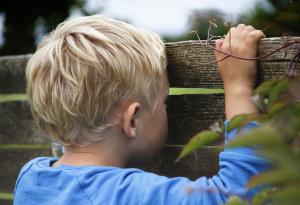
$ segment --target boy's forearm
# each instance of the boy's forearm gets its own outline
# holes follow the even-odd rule
[[[240,114],[244,114],[257,113],[258,111],[254,103],[251,98],[253,92],[253,88],[248,86],[246,87],[241,85],[238,85],[234,86],[225,86],[224,90],[225,98],[225,107],[226,119],[229,120],[233,118],[235,116]]]
[[[256,58],[258,41],[265,36],[262,31],[256,30],[251,26],[247,26],[243,24],[240,24],[236,27],[232,27],[224,39],[220,39],[216,41],[216,50],[215,54],[218,61],[218,69],[223,80],[225,96],[225,105],[226,119],[229,120],[236,115],[254,113],[259,112],[251,99],[257,73],[257,65],[255,60],[247,60],[236,58],[232,56],[228,57],[223,53],[231,54],[248,58]],[[220,49],[223,52],[219,52]]]

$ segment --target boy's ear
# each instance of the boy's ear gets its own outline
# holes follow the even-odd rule
[[[122,126],[124,131],[127,136],[131,138],[135,138],[136,137],[136,133],[138,120],[138,115],[140,111],[141,107],[140,103],[136,102],[133,102],[132,104],[131,102],[123,113],[123,121]]]

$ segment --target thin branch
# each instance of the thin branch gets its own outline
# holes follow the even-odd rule
[[[259,60],[267,57],[270,56],[275,53],[282,49],[290,46],[294,44],[300,43],[300,41],[299,41],[294,38],[293,39],[294,41],[280,47],[269,53],[262,56],[256,57],[244,57],[232,54],[233,53],[228,53],[219,49],[215,48],[215,47],[208,44],[206,40],[205,42],[207,43],[202,43],[200,38],[197,32],[198,31],[193,31],[190,33],[195,33],[200,43],[200,45],[203,45],[213,49],[216,51],[220,52],[226,55],[227,56],[223,58],[212,62],[206,63],[199,63],[202,65],[208,65],[217,63],[222,61],[228,58],[228,57],[232,57],[243,60]],[[231,51],[231,46],[230,49]]]
[[[300,50],[292,59],[289,63],[286,75],[289,77],[292,77],[290,78],[294,77],[294,72],[297,64],[300,58]]]
[[[208,45],[210,35],[211,25],[210,23],[208,30],[207,37],[206,45],[207,43]]]

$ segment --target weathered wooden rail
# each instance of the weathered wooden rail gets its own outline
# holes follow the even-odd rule
[[[223,94],[199,94],[197,95],[178,95],[170,96],[170,101],[168,105],[169,135],[167,144],[161,155],[160,160],[152,165],[143,168],[150,171],[169,176],[185,176],[193,179],[200,176],[211,176],[217,173],[218,169],[218,152],[215,146],[206,147],[178,163],[173,163],[184,144],[195,134],[199,131],[208,128],[210,124],[218,120],[224,120],[224,99]],[[14,184],[18,173],[23,164],[29,160],[37,156],[47,156],[51,155],[50,142],[49,138],[39,131],[36,127],[31,115],[29,106],[27,101],[10,101],[0,103],[0,192],[13,192]],[[186,41],[166,44],[167,50],[169,79],[171,87],[200,88],[222,88],[222,83],[217,73],[216,64],[207,64],[215,60],[213,50],[197,41]],[[6,56],[0,57],[0,94],[19,93],[24,93],[26,84],[25,79],[25,70],[27,61],[30,55],[21,55],[19,56]],[[258,81],[262,81],[281,78],[286,72],[289,62],[299,50],[299,44],[294,44],[279,51],[270,56],[259,61],[258,65],[259,69]],[[294,40],[290,38],[286,37],[284,38],[269,38],[261,40],[258,51],[259,56],[265,55],[286,44]],[[11,204],[11,201],[0,201],[0,204]],[[295,68],[299,71],[299,65]],[[297,40],[300,41],[298,36]]]

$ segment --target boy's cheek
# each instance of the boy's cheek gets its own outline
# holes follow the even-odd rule
[[[164,146],[167,138],[167,127],[165,127],[165,132],[163,136],[161,132],[160,135],[161,136],[156,135],[154,140],[149,140],[145,139],[143,142],[143,144],[140,144],[139,148],[137,148],[137,152],[136,152],[134,157],[132,158],[132,162],[130,162],[136,165],[136,166],[140,166],[149,164],[154,163],[157,161]]]
[[[166,142],[168,134],[168,125],[166,111],[161,110],[155,113],[153,117],[146,121],[138,130],[138,140],[134,146],[134,151],[133,155],[131,159],[133,163],[139,166],[147,164],[154,162],[159,157],[162,150]]]
[[[132,156],[129,160],[129,167],[138,167],[148,165],[157,162],[158,159],[160,155],[160,151],[155,150],[151,149],[146,150],[144,149],[137,152],[136,152],[134,156]]]

